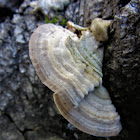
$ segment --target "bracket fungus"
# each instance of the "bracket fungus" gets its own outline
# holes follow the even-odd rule
[[[53,96],[56,104],[59,110],[64,117],[77,128],[86,133],[96,136],[101,136],[105,137],[118,135],[121,130],[120,117],[112,103],[107,90],[103,87],[102,82],[102,76],[103,78],[102,69],[103,51],[103,47],[99,47],[99,41],[106,41],[108,38],[107,31],[110,24],[110,20],[103,20],[99,18],[95,18],[90,27],[86,28],[76,25],[72,22],[68,22],[68,27],[70,30],[63,28],[60,26],[52,24],[45,24],[40,26],[35,30],[30,39],[29,44],[29,52],[31,60],[35,69],[43,84],[50,88],[54,92]],[[81,33],[80,37],[73,32],[77,30]]]

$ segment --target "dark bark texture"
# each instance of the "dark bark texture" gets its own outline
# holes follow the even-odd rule
[[[140,0],[104,0],[106,1],[98,0],[71,0],[71,3],[62,11],[58,11],[57,14],[82,26],[88,26],[94,18],[99,17],[112,20],[111,26],[109,32],[109,40],[104,44],[105,48],[103,68],[104,77],[103,78],[103,84],[109,91],[112,101],[121,117],[122,129],[119,135],[115,137],[103,138],[91,136],[78,130],[64,119],[57,110],[52,97],[52,91],[51,91],[41,83],[33,67],[29,57],[28,46],[29,38],[36,27],[44,23],[45,23],[45,16],[39,11],[34,13],[32,8],[30,6],[30,0],[18,1],[12,1],[6,2],[9,0],[0,1],[0,18],[1,16],[0,25],[0,140],[106,140],[126,140],[140,138],[140,81]],[[56,16],[54,11],[50,11],[49,16],[54,17]]]

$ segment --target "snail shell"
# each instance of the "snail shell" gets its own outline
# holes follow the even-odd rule
[[[71,22],[68,22],[68,29],[70,26],[70,29],[74,28],[80,32],[81,32],[81,36],[79,37],[71,31],[56,25],[50,24],[46,24],[42,25],[35,30],[30,39],[29,44],[29,51],[31,60],[41,81],[54,92],[54,100],[59,110],[64,117],[76,127],[81,130],[89,134],[97,136],[114,136],[118,134],[121,129],[120,118],[114,106],[113,106],[108,93],[106,89],[102,85],[102,70],[103,48],[99,46],[99,41],[103,41],[107,40],[107,31],[110,21],[108,21],[97,18],[92,23],[90,28],[84,28],[75,24]]]

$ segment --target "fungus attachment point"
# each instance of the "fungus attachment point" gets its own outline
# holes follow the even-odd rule
[[[68,23],[68,28],[72,28],[81,32],[80,39],[76,34],[69,30],[57,25],[50,24],[46,24],[42,25],[35,30],[30,39],[29,44],[29,51],[31,60],[35,68],[38,75],[43,83],[51,89],[54,93],[53,97],[56,104],[59,110],[64,117],[77,128],[86,133],[96,136],[114,136],[118,134],[121,129],[120,118],[117,112],[110,99],[109,95],[107,91],[102,85],[102,70],[103,48],[99,46],[99,41],[106,41],[108,37],[107,32],[110,22],[100,19],[95,19],[92,23],[90,29],[79,26],[71,22]]]
[[[90,28],[91,31],[98,41],[107,41],[108,39],[108,27],[110,26],[111,20],[103,20],[100,18],[96,18],[96,19],[92,21]]]

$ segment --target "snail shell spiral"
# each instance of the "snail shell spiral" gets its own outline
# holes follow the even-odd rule
[[[30,39],[29,44],[29,51],[31,60],[34,66],[36,71],[42,82],[54,92],[54,100],[59,110],[64,117],[77,128],[86,133],[96,136],[114,136],[118,134],[121,129],[120,118],[114,106],[113,106],[108,93],[106,89],[102,85],[102,70],[103,48],[99,46],[99,41],[103,41],[108,40],[107,31],[110,21],[108,21],[97,18],[92,23],[90,28],[84,28],[75,24],[71,22],[68,22],[68,28],[78,30],[81,34],[78,38],[77,34],[76,34],[69,30],[56,25],[50,24],[46,24],[42,25],[35,30]]]

